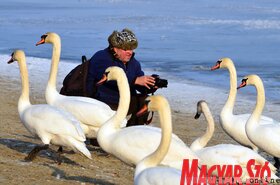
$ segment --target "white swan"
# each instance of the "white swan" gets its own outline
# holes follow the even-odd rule
[[[180,184],[181,176],[181,170],[176,169],[174,168],[159,166],[158,165],[164,158],[168,151],[171,142],[172,136],[172,124],[170,107],[168,101],[162,96],[156,95],[158,96],[152,96],[147,98],[146,101],[148,101],[148,111],[158,111],[160,119],[160,123],[162,132],[161,140],[159,145],[157,149],[152,153],[139,162],[136,166],[134,177],[134,185],[163,185]]]
[[[81,125],[87,138],[96,138],[97,132],[103,123],[113,116],[115,112],[106,104],[102,102],[92,98],[76,96],[67,96],[59,94],[56,89],[56,81],[61,50],[61,43],[59,35],[55,33],[49,32],[41,36],[41,39],[36,45],[47,43],[53,44],[53,48],[52,61],[50,73],[48,83],[45,94],[46,100],[48,104],[58,107],[67,111],[71,113],[81,122]],[[126,124],[126,119],[121,123],[123,128]]]
[[[17,60],[19,65],[22,83],[22,92],[18,102],[18,110],[20,119],[28,131],[32,134],[40,138],[44,145],[45,146],[36,146],[29,154],[26,158],[28,160],[32,160],[40,150],[44,150],[48,148],[50,144],[67,147],[76,151],[91,159],[91,155],[85,145],[85,136],[78,120],[68,112],[59,109],[50,105],[44,104],[31,105],[29,98],[29,88],[28,73],[26,65],[25,53],[21,50],[16,50],[12,55],[12,57],[8,63],[11,63]]]
[[[258,151],[258,147],[250,141],[246,134],[245,127],[246,122],[251,114],[239,114],[237,115],[233,114],[233,110],[236,98],[237,90],[237,76],[235,67],[233,61],[229,58],[222,58],[216,62],[216,65],[211,68],[211,70],[215,70],[221,68],[227,68],[229,72],[230,78],[230,91],[228,97],[228,98],[220,114],[220,122],[225,132],[236,141],[242,145],[251,147],[253,150]],[[262,125],[263,123],[264,125],[267,120],[271,120],[271,118],[266,117],[262,116],[261,119]]]
[[[124,72],[121,68],[117,67],[108,67],[104,76],[104,81],[109,80],[116,80],[119,89],[120,95],[119,105],[115,115],[100,128],[98,132],[97,139],[100,146],[108,153],[112,154],[126,163],[130,165],[135,165],[142,159],[151,153],[156,149],[160,142],[161,134],[161,129],[156,127],[146,126],[137,126],[122,128],[120,128],[121,121],[125,118],[129,107],[130,99],[130,94],[129,85],[126,76]],[[183,159],[189,158],[190,160],[195,159],[199,158],[187,147],[183,141],[173,134],[170,148],[166,156],[161,164],[167,165],[178,169],[182,169]]]
[[[244,77],[241,84],[240,84],[238,88],[241,88],[247,86],[245,85],[250,85],[255,86],[257,92],[257,96],[256,105],[251,115],[246,124],[246,132],[250,140],[257,146],[269,154],[273,156],[276,162],[275,166],[279,169],[279,162],[278,158],[280,157],[280,122],[277,121],[272,119],[268,120],[266,120],[266,124],[260,124],[261,115],[265,104],[265,92],[264,87],[262,81],[260,77],[256,75],[249,75],[245,77]]]
[[[241,179],[243,183],[250,177],[247,170],[247,164],[250,159],[255,159],[255,164],[264,166],[264,165],[267,160],[260,155],[256,152],[246,147],[240,145],[226,144],[220,144],[213,146],[205,147],[209,141],[212,137],[215,129],[215,125],[213,117],[206,102],[202,100],[197,103],[197,112],[195,118],[197,120],[200,116],[202,112],[207,122],[207,127],[206,131],[204,135],[198,138],[191,144],[190,148],[204,161],[207,166],[211,166],[219,164],[220,165],[239,165],[243,168]],[[269,162],[268,164],[272,172],[272,178],[279,178],[275,174],[277,169]],[[217,175],[217,171],[215,171],[214,174]]]

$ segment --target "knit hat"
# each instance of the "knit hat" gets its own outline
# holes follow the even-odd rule
[[[112,47],[114,47],[125,50],[133,50],[137,48],[138,44],[137,38],[136,37],[134,33],[130,30],[126,28],[119,32],[115,30],[108,38],[109,45]]]

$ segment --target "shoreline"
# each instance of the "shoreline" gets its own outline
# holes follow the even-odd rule
[[[211,111],[214,116],[218,116],[227,99],[229,91],[229,81],[224,83],[228,84],[228,88],[219,88],[199,85],[201,84],[194,84],[193,82],[184,80],[176,79],[176,77],[169,76],[166,74],[167,78],[172,77],[168,81],[168,87],[166,88],[158,89],[155,94],[159,94],[163,95],[168,99],[170,104],[173,109],[182,112],[195,113],[196,109],[196,103],[200,100],[205,100],[208,104]],[[39,97],[43,97],[48,78],[51,60],[50,59],[31,57],[26,57],[29,75],[31,94],[35,91]],[[234,110],[235,114],[246,113],[251,113],[255,105],[256,94],[254,89],[254,94],[249,94],[240,90],[237,94]],[[15,80],[20,80],[18,66],[14,67],[6,64],[4,61],[8,61],[10,56],[8,55],[3,55],[1,64],[0,65],[0,70],[1,76],[7,78]],[[63,79],[72,69],[78,65],[78,63],[73,63],[63,60],[59,64],[57,79],[57,90],[59,91],[62,86]],[[280,120],[280,116],[277,110],[280,110],[280,103],[277,101],[272,101],[268,99],[263,110],[263,115],[270,117],[276,120]],[[148,69],[144,68],[145,74],[151,74],[156,73]],[[160,75],[166,73],[157,72]]]

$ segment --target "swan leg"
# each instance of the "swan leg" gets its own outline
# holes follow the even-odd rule
[[[46,145],[40,146],[35,146],[31,152],[29,153],[27,157],[25,157],[25,160],[28,161],[32,161],[41,150],[45,150],[49,148],[49,146],[47,143]]]
[[[56,161],[59,166],[62,162],[61,155],[63,153],[63,149],[62,146],[60,146],[57,151],[57,157],[55,161]]]
[[[100,146],[96,138],[92,139],[89,139],[89,143],[94,146],[96,147],[100,147]]]
[[[275,162],[274,166],[279,170],[280,166],[280,163],[279,158],[275,157],[274,158]]]
[[[98,143],[97,139],[96,138],[92,139],[93,138],[89,139],[88,140],[91,145],[93,145],[93,149],[97,152],[97,156],[103,156],[107,157],[110,155],[102,149]]]
[[[63,153],[63,149],[61,145],[60,147],[59,147],[57,152],[59,153]]]

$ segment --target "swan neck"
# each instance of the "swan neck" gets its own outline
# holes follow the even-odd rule
[[[263,109],[265,104],[265,92],[263,84],[260,80],[258,80],[255,85],[255,86],[257,93],[256,105],[254,110],[251,116],[253,118],[257,120],[258,123],[262,114]]]
[[[25,58],[23,57],[24,58],[20,58],[18,62],[20,70],[21,79],[22,83],[22,92],[19,99],[18,104],[18,108],[19,112],[22,112],[27,105],[30,105],[29,92],[29,80],[27,67]]]
[[[45,98],[48,104],[53,105],[54,105],[56,100],[57,96],[62,96],[64,95],[60,95],[58,91],[57,91],[55,87],[54,88],[48,85],[47,86],[45,93]]]
[[[196,139],[195,143],[200,143],[198,144],[200,145],[196,146],[196,150],[200,149],[205,147],[212,137],[215,129],[215,125],[213,117],[208,107],[204,106],[203,109],[203,113],[205,118],[207,122],[207,128],[205,134],[200,137]]]
[[[124,73],[123,75],[119,75],[117,79],[116,78],[118,88],[119,90],[120,97],[119,100],[119,104],[116,112],[112,119],[114,123],[116,128],[120,128],[121,124],[126,117],[128,112],[131,97],[130,96],[130,90],[128,82],[126,77]]]
[[[119,91],[120,96],[119,100],[119,104],[117,110],[113,116],[107,121],[102,125],[98,131],[97,136],[98,142],[103,149],[107,151],[108,150],[110,150],[110,139],[107,139],[113,134],[119,131],[121,127],[121,123],[123,122],[127,115],[129,107],[130,101],[130,92],[129,85],[127,79],[125,75],[120,74],[117,79],[116,79]]]
[[[235,67],[234,67],[233,63],[228,63],[227,67],[229,72],[230,82],[230,89],[229,93],[228,98],[224,107],[224,109],[227,109],[232,112],[233,110],[236,98],[237,90],[237,76]]]
[[[164,105],[166,106],[161,106],[159,110],[158,110],[160,121],[160,125],[162,130],[162,134],[160,143],[158,147],[153,153],[146,157],[141,161],[137,165],[135,173],[135,177],[147,168],[156,166],[163,160],[169,149],[171,141],[172,135],[172,122],[170,109],[169,105]]]
[[[59,60],[60,60],[61,48],[61,44],[60,39],[56,39],[53,43],[53,48],[52,57],[51,68],[49,77],[48,86],[49,87],[53,89],[56,89],[56,82],[58,70]]]

